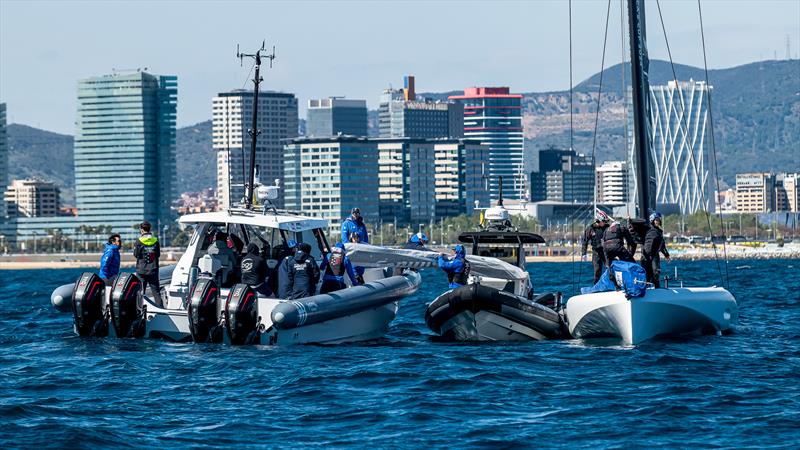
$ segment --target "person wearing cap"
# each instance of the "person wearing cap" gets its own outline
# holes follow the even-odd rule
[[[662,215],[658,212],[654,212],[649,218],[650,226],[645,236],[644,243],[642,250],[641,264],[645,270],[648,282],[653,283],[655,288],[660,288],[660,255],[663,254],[667,262],[671,260],[663,237],[662,220]]]
[[[299,243],[295,254],[284,259],[279,268],[279,298],[284,299],[299,299],[315,295],[316,285],[320,277],[320,271],[318,266],[311,253],[311,246],[307,243]]]
[[[403,249],[426,251],[430,250],[425,246],[428,242],[428,237],[424,233],[420,231],[412,236],[404,246]]]
[[[470,265],[466,258],[466,252],[463,245],[459,244],[452,249],[452,258],[447,259],[445,254],[441,254],[438,258],[438,266],[447,274],[448,280],[448,288],[454,289],[467,284],[468,277],[470,272]]]
[[[344,220],[341,227],[341,242],[344,243],[351,242],[351,235],[355,232],[358,236],[360,243],[369,244],[369,238],[366,226],[361,215],[360,209],[356,207],[352,209],[351,216]]]
[[[151,224],[145,221],[140,224],[140,236],[134,246],[133,254],[136,259],[136,273],[142,282],[142,289],[145,293],[149,284],[154,302],[159,307],[163,306],[160,294],[159,271],[160,245],[156,236],[151,233]]]
[[[603,249],[603,239],[605,231],[609,226],[610,219],[606,213],[598,210],[598,214],[593,223],[586,228],[583,235],[581,261],[587,261],[587,248],[591,243],[592,251],[592,263],[594,271],[594,279],[593,283],[597,283],[601,276],[606,264],[605,253]]]

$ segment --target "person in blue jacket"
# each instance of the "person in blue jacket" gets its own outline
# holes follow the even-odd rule
[[[466,258],[466,252],[464,246],[459,244],[454,247],[452,259],[446,259],[446,255],[441,254],[438,259],[438,265],[447,275],[450,290],[467,284],[468,277],[470,272],[470,265]]]
[[[424,233],[420,231],[412,236],[404,246],[403,248],[406,249],[424,251],[430,250],[425,246],[428,242],[428,237]]]
[[[323,281],[319,292],[323,294],[347,288],[345,282],[344,276],[345,272],[349,277],[353,286],[360,285],[354,270],[349,258],[346,256],[344,244],[340,243],[336,243],[330,254],[324,254],[320,269],[323,273]]]
[[[366,226],[360,213],[360,209],[356,207],[351,210],[351,217],[346,218],[343,222],[341,228],[341,242],[344,243],[351,242],[351,235],[354,233],[358,235],[358,242],[360,243],[369,244],[369,238]]]
[[[119,234],[112,234],[105,245],[104,252],[101,258],[99,276],[105,281],[107,285],[111,285],[114,277],[115,277],[119,274],[120,262],[120,258],[121,238]]]

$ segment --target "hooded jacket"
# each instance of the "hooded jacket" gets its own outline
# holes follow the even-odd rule
[[[250,243],[247,247],[246,253],[241,262],[241,282],[253,286],[257,286],[261,284],[266,280],[268,269],[266,263],[259,253],[259,247],[254,243]]]
[[[633,237],[627,227],[622,225],[622,223],[615,221],[605,230],[603,238],[603,248],[606,252],[626,250],[626,244],[628,248],[633,248],[635,244]]]
[[[106,243],[102,257],[101,257],[99,274],[100,278],[107,279],[115,276],[119,274],[120,262],[120,251],[119,253],[120,246],[114,244]]]
[[[299,299],[314,295],[316,290],[316,285],[320,275],[320,270],[313,258],[305,252],[298,250],[295,255],[287,257],[283,260],[279,269],[279,286],[278,291],[280,299]]]
[[[403,248],[413,250],[428,251],[429,249],[425,247],[425,243],[420,239],[420,233],[416,233],[410,238]]]
[[[350,260],[346,255],[344,245],[340,242],[336,243],[332,254],[327,254],[323,256],[323,260],[320,269],[323,273],[323,280],[344,283],[344,274],[346,273],[349,277],[353,286],[359,285],[357,278]]]
[[[351,233],[357,233],[360,239],[360,243],[369,244],[369,238],[367,230],[362,218],[355,220],[351,217],[349,217],[343,221],[341,228],[341,242],[345,243],[350,242],[349,237]]]
[[[582,255],[587,255],[587,246],[591,245],[593,251],[602,253],[603,249],[603,242],[604,234],[609,225],[603,221],[598,224],[596,223],[591,224],[585,229],[582,241]]]
[[[136,259],[136,273],[143,275],[150,275],[158,272],[160,253],[160,245],[157,238],[150,233],[147,233],[139,237],[134,246],[133,254]]]
[[[466,252],[464,246],[459,244],[455,246],[456,255],[452,260],[448,260],[443,256],[440,255],[438,259],[438,266],[447,273],[449,286],[450,289],[456,288],[460,286],[466,285],[470,270],[469,262],[466,259]]]

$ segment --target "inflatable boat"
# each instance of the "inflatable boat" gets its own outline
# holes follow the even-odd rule
[[[412,270],[397,276],[382,268],[370,268],[364,272],[364,285],[347,287],[338,291],[296,299],[286,299],[264,296],[248,285],[225,281],[236,278],[225,275],[236,268],[225,267],[208,250],[215,234],[221,231],[243,246],[255,242],[273,273],[281,260],[286,254],[290,240],[312,244],[312,256],[318,261],[330,248],[325,235],[329,227],[327,221],[276,210],[233,209],[224,211],[181,216],[181,224],[193,227],[194,231],[187,248],[175,266],[162,269],[161,306],[141,289],[141,281],[132,273],[122,273],[107,287],[96,273],[84,272],[76,282],[57,288],[51,296],[52,303],[59,310],[73,313],[73,330],[81,336],[140,338],[160,338],[181,342],[245,344],[331,344],[374,339],[382,336],[397,313],[399,301],[417,291],[421,282],[420,275]]]
[[[434,332],[446,339],[459,341],[538,340],[560,338],[568,335],[562,313],[561,292],[534,294],[530,276],[526,269],[525,245],[544,243],[543,237],[533,233],[521,232],[511,226],[507,212],[500,201],[498,206],[486,209],[484,216],[489,225],[480,231],[461,233],[458,238],[461,243],[471,244],[471,254],[465,257],[471,268],[466,285],[445,292],[428,305],[425,316],[427,326]]]

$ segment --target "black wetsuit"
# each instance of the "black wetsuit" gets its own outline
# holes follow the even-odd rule
[[[603,249],[603,240],[604,232],[609,227],[607,223],[599,222],[601,223],[594,223],[587,227],[584,233],[582,243],[582,255],[587,255],[587,248],[591,243],[592,251],[592,263],[594,271],[594,283],[598,282],[606,265],[605,253]]]
[[[636,262],[630,249],[635,247],[635,243],[631,234],[627,227],[623,226],[620,222],[614,222],[605,230],[603,238],[603,249],[605,253],[607,266],[610,267],[612,262],[617,259],[622,261],[631,262]]]
[[[652,283],[656,288],[660,288],[660,255],[663,254],[665,258],[669,258],[669,254],[667,250],[663,236],[663,231],[661,228],[651,225],[645,236],[644,244],[642,250],[642,255],[641,264],[646,271],[647,281]]]

